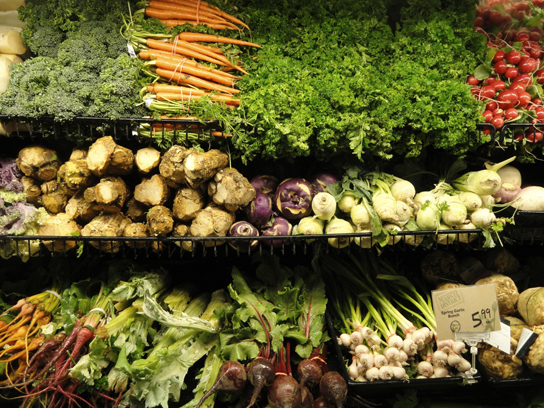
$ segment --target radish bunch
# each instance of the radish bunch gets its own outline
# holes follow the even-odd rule
[[[544,2],[533,0],[533,10],[527,1],[510,2],[491,0],[477,8],[477,17],[474,24],[476,30],[486,36],[489,49],[486,59],[467,80],[475,99],[482,101],[482,115],[485,122],[491,124],[496,129],[502,128],[505,123],[516,122],[543,123],[544,119],[544,109],[541,98],[542,92],[541,84],[544,83],[544,71],[541,67],[544,48],[540,43],[543,32],[541,25],[535,26],[529,22],[534,11],[544,6]],[[539,142],[542,138],[542,132],[533,129],[529,129],[524,132],[517,133],[514,138],[519,141],[524,139],[530,142]],[[485,133],[489,134],[491,129],[485,129]]]

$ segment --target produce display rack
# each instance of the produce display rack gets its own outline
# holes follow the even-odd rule
[[[499,145],[504,146],[514,143],[526,141],[525,142],[532,145],[536,144],[536,145],[544,143],[544,140],[530,140],[523,136],[523,140],[516,140],[516,135],[521,133],[525,134],[527,130],[532,130],[536,131],[543,132],[544,128],[544,123],[537,123],[515,122],[507,122],[497,131],[493,132],[492,140],[496,141]]]
[[[140,142],[148,138],[141,133],[145,126],[162,125],[173,125],[172,134],[173,139],[180,141],[191,137],[191,130],[197,129],[201,131],[201,140],[211,139],[211,130],[219,130],[217,121],[202,121],[191,119],[165,119],[143,118],[121,118],[113,120],[97,117],[77,117],[68,121],[57,121],[53,116],[42,116],[38,118],[18,117],[0,114],[0,122],[6,127],[10,122],[6,137],[32,138],[41,137],[52,137],[56,139],[74,139],[81,140],[82,138],[95,139],[106,135],[111,136],[116,140],[135,140]],[[154,138],[166,137],[166,129],[154,130]]]

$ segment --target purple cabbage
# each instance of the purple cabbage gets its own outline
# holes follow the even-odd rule
[[[249,222],[245,221],[239,221],[232,224],[228,232],[227,236],[232,237],[246,238],[260,236],[257,228]],[[228,241],[230,246],[239,251],[245,253],[252,249],[256,248],[258,245],[258,240],[248,240],[244,239],[234,241],[230,240]]]
[[[280,216],[276,216],[271,219],[271,221],[261,229],[261,236],[286,236],[292,234],[293,227],[288,220]],[[287,240],[283,239],[272,239],[270,240],[263,240],[263,243],[267,245],[267,246],[278,247],[287,242]]]
[[[278,180],[276,177],[267,175],[260,175],[252,178],[249,182],[255,189],[257,193],[264,193],[268,194],[273,195],[278,185]]]
[[[327,187],[332,184],[340,180],[335,174],[320,172],[322,173],[317,173],[313,175],[310,179],[310,183],[311,183],[314,189],[314,195],[320,192],[327,192]]]
[[[269,222],[271,217],[273,214],[273,207],[272,198],[267,194],[263,192],[258,192],[255,197],[249,205],[245,207],[247,217],[249,222],[256,227],[260,227],[264,225]]]
[[[24,191],[24,188],[21,179],[23,175],[17,167],[15,158],[0,158],[0,188],[11,192],[20,193]]]
[[[35,214],[36,208],[31,204],[24,202],[17,202],[1,209],[2,214],[0,217],[0,235],[19,235],[25,232],[25,221],[26,221]]]
[[[312,210],[311,205],[314,195],[314,191],[310,182],[303,178],[289,178],[281,182],[277,187],[274,198],[274,204],[277,211],[284,217],[289,220],[295,220],[303,218],[311,214]]]

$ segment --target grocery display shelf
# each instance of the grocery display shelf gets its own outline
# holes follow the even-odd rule
[[[37,118],[18,117],[0,114],[0,122],[3,126],[5,137],[34,138],[39,137],[52,137],[56,139],[94,139],[108,135],[117,140],[134,140],[141,141],[150,137],[157,138],[166,137],[181,140],[195,138],[206,140],[213,137],[212,131],[218,130],[218,123],[214,121],[202,121],[191,119],[164,119],[142,118],[123,118],[112,120],[107,118],[91,117],[76,117],[69,121],[59,121],[51,116],[44,116]]]
[[[507,122],[498,130],[493,133],[494,137],[493,138],[502,146],[518,142],[525,142],[531,144],[540,144],[544,143],[542,139],[542,133],[544,130],[544,123],[511,122]],[[528,131],[534,131],[536,135],[530,136],[531,132]]]
[[[94,253],[101,255],[113,255],[155,257],[210,256],[214,257],[236,255],[236,256],[251,255],[257,252],[265,251],[280,255],[306,255],[312,252],[316,244],[321,244],[324,251],[349,250],[360,247],[355,242],[359,239],[371,239],[371,233],[353,233],[348,234],[291,235],[281,236],[237,237],[101,237],[77,236],[4,236],[0,236],[0,256],[6,258],[12,256],[50,256],[52,253],[66,255],[76,252],[79,256]],[[422,247],[428,249],[439,248],[480,248],[484,241],[480,229],[472,230],[444,230],[437,233],[433,231],[401,231],[390,238],[395,240],[395,244],[387,245],[379,250],[406,251]],[[348,240],[352,240],[346,247],[329,243],[330,239]],[[414,240],[420,243],[417,247],[406,242]],[[470,237],[471,241],[467,243],[462,242]],[[443,243],[438,243],[438,238]]]

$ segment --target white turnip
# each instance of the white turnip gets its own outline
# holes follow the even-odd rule
[[[531,186],[521,189],[514,197],[511,205],[519,210],[528,211],[544,211],[544,187],[536,186]]]
[[[499,175],[503,184],[505,183],[509,183],[518,187],[522,185],[522,176],[520,171],[515,167],[511,165],[507,165],[498,170],[497,172]]]

